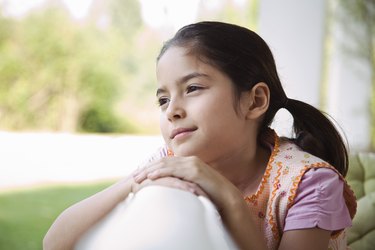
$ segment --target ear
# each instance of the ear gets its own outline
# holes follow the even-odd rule
[[[248,93],[247,91],[248,104],[246,116],[247,119],[252,119],[252,120],[256,119],[260,117],[268,110],[270,99],[270,91],[267,85],[263,82],[260,82],[253,86],[253,87]]]

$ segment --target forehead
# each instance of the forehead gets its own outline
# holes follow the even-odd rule
[[[163,54],[157,63],[156,68],[156,72],[158,83],[159,85],[165,83],[169,82],[173,82],[177,79],[185,75],[196,73],[200,73],[213,76],[218,73],[216,69],[210,65],[202,61],[196,56],[194,54],[190,53],[188,49],[181,47],[171,47]]]
[[[169,72],[171,70],[170,67],[173,66],[173,68],[178,67],[189,67],[196,66],[197,62],[197,57],[189,53],[187,52],[189,52],[186,48],[180,47],[171,47],[164,53],[158,61],[157,64],[157,72],[162,71],[166,68]]]

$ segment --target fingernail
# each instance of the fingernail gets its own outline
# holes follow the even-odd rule
[[[195,189],[191,188],[187,189],[189,190],[189,192],[193,193],[191,194],[196,194],[196,193]]]
[[[133,176],[134,181],[138,183],[140,183],[141,179],[141,177],[137,175],[138,176]]]

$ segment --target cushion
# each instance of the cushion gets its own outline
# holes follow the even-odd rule
[[[349,170],[346,178],[356,195],[358,204],[357,213],[353,220],[353,225],[348,232],[348,244],[353,250],[358,249],[364,250],[369,249],[374,249],[375,243],[375,153],[359,153],[350,155]]]

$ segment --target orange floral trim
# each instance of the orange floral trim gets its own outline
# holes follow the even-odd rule
[[[344,190],[344,199],[345,197],[347,207],[348,207],[351,218],[353,219],[357,211],[357,200],[356,196],[354,192],[350,187],[346,180],[342,177],[345,183],[346,188]],[[355,202],[350,202],[350,200],[354,201]]]
[[[279,188],[279,184],[280,182],[279,178],[281,175],[283,165],[282,167],[282,162],[277,162],[276,165],[278,166],[277,173],[277,174],[274,180],[275,180],[273,184],[273,190],[271,196],[270,203],[273,204],[273,202],[276,196],[276,194]],[[280,237],[277,229],[277,225],[274,220],[272,208],[270,205],[268,213],[269,217],[269,223],[271,226],[271,230],[275,239],[275,240],[279,240]]]
[[[263,193],[264,188],[267,183],[270,176],[273,165],[272,163],[273,163],[276,156],[279,152],[280,151],[279,147],[280,143],[279,144],[279,139],[275,131],[271,130],[272,134],[275,139],[274,140],[274,148],[273,152],[272,152],[263,177],[259,187],[256,193],[252,195],[244,197],[245,201],[252,203],[255,203],[260,195]]]
[[[294,178],[288,199],[287,205],[287,209],[289,209],[292,205],[294,201],[295,195],[296,197],[296,192],[297,190],[301,179],[304,174],[309,168],[305,166],[305,167],[301,169],[299,174],[295,177],[294,176],[293,180]]]
[[[167,149],[167,156],[174,156],[174,154],[172,150],[171,149]]]

